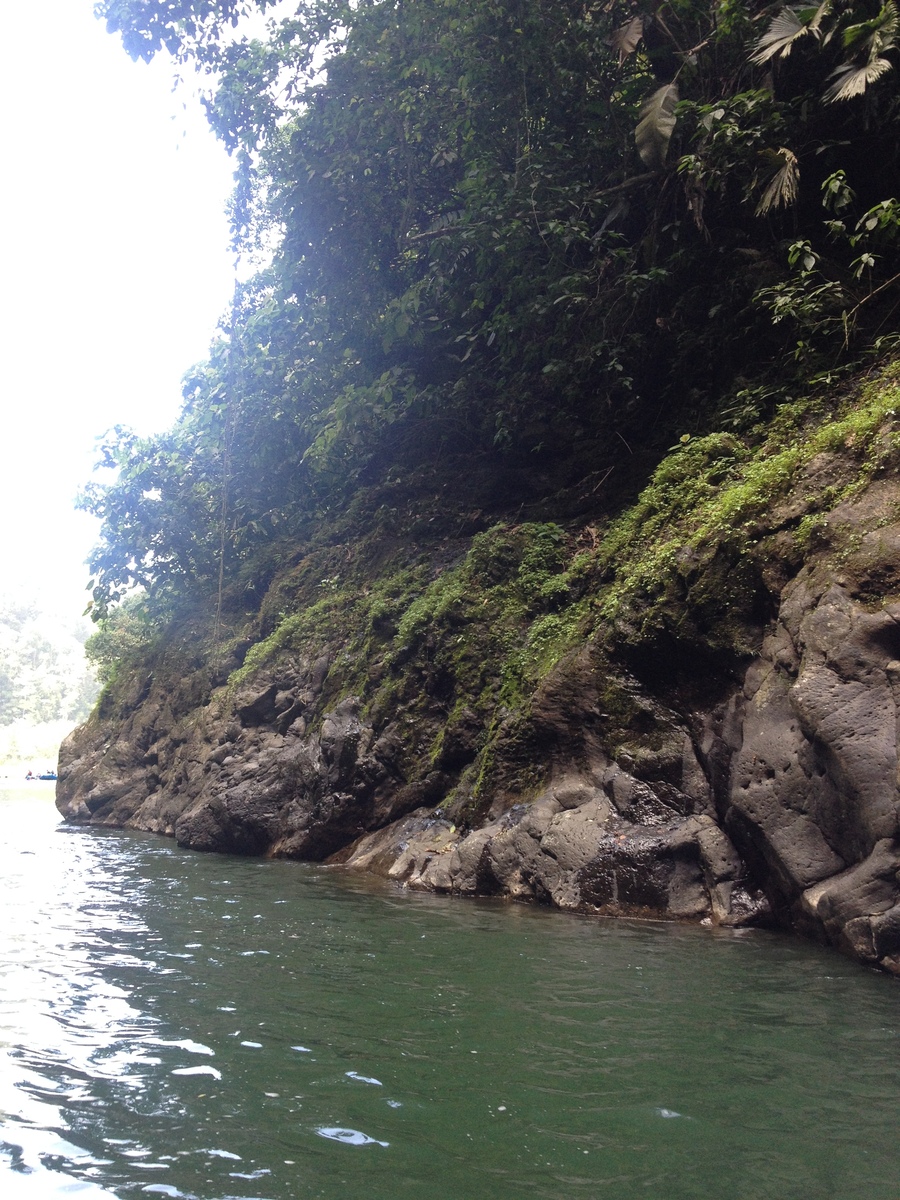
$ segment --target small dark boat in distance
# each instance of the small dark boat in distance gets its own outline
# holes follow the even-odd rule
[[[29,771],[25,777],[27,781],[41,780],[42,781],[56,781],[58,777],[57,772],[53,771],[47,771],[39,774],[35,774]]]

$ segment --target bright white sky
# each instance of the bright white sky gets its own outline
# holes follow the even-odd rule
[[[93,521],[73,509],[73,497],[91,473],[97,437],[114,424],[128,424],[145,433],[169,426],[179,410],[181,374],[204,356],[232,291],[232,266],[224,208],[232,185],[232,167],[224,150],[216,143],[188,86],[172,92],[172,68],[167,62],[133,63],[93,13],[93,0],[32,0],[4,6],[2,27],[5,52],[0,87],[4,179],[0,194],[0,228],[3,232],[0,343],[0,591],[35,590],[45,601],[56,595],[74,615],[86,604],[84,560],[96,536]]]

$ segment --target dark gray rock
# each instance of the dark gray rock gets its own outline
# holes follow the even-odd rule
[[[254,674],[236,695],[186,678],[180,687],[144,674],[132,681],[114,719],[94,718],[64,742],[60,756],[58,806],[68,821],[151,829],[198,849],[333,861],[386,875],[404,886],[464,895],[495,894],[591,913],[655,916],[731,925],[777,923],[839,947],[863,962],[900,974],[900,753],[900,528],[895,519],[900,488],[880,480],[828,516],[840,553],[811,555],[804,566],[784,539],[784,559],[765,563],[771,601],[746,657],[717,658],[700,642],[696,624],[682,643],[670,628],[650,632],[650,651],[625,627],[577,644],[538,685],[518,711],[477,712],[475,703],[445,703],[442,672],[429,668],[434,691],[412,716],[408,696],[373,713],[342,684],[340,651],[304,658],[294,650]],[[825,487],[840,468],[831,454],[819,456],[771,518],[788,526],[808,510],[802,487]]]

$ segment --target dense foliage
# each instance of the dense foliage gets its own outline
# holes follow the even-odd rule
[[[96,616],[138,583],[159,611],[188,600],[213,612],[254,605],[285,546],[364,485],[427,464],[493,463],[551,472],[589,447],[595,468],[613,464],[625,445],[659,457],[673,438],[716,428],[748,428],[782,397],[892,341],[898,294],[898,15],[893,0],[835,0],[808,9],[733,0],[669,0],[663,3],[575,0],[307,0],[278,6],[265,38],[244,37],[241,21],[273,7],[269,0],[101,0],[97,9],[135,57],[166,50],[208,73],[209,119],[239,164],[232,219],[238,247],[267,265],[239,291],[209,360],[186,376],[184,415],[170,432],[145,441],[115,430],[104,451],[118,481],[89,485],[83,502],[105,522],[93,565]]]

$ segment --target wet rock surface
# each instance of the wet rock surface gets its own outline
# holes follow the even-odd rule
[[[427,641],[417,708],[401,698],[375,705],[344,685],[349,675],[334,654],[283,654],[234,688],[173,687],[171,678],[135,680],[133,693],[112,718],[95,717],[63,743],[57,801],[66,820],[153,830],[197,849],[315,860],[380,873],[407,887],[464,895],[500,895],[588,913],[659,916],[727,925],[772,924],[833,944],[861,961],[900,974],[900,824],[898,820],[900,673],[900,526],[887,518],[896,510],[898,488],[881,484],[832,513],[832,527],[845,532],[839,564],[826,553],[765,563],[770,610],[757,621],[755,651],[723,663],[706,653],[695,629],[679,644],[667,628],[637,649],[627,630],[593,635],[562,657],[519,710],[479,710],[475,702],[448,702],[447,672],[435,665],[441,646]],[[796,520],[804,506],[785,504],[776,520]]]

